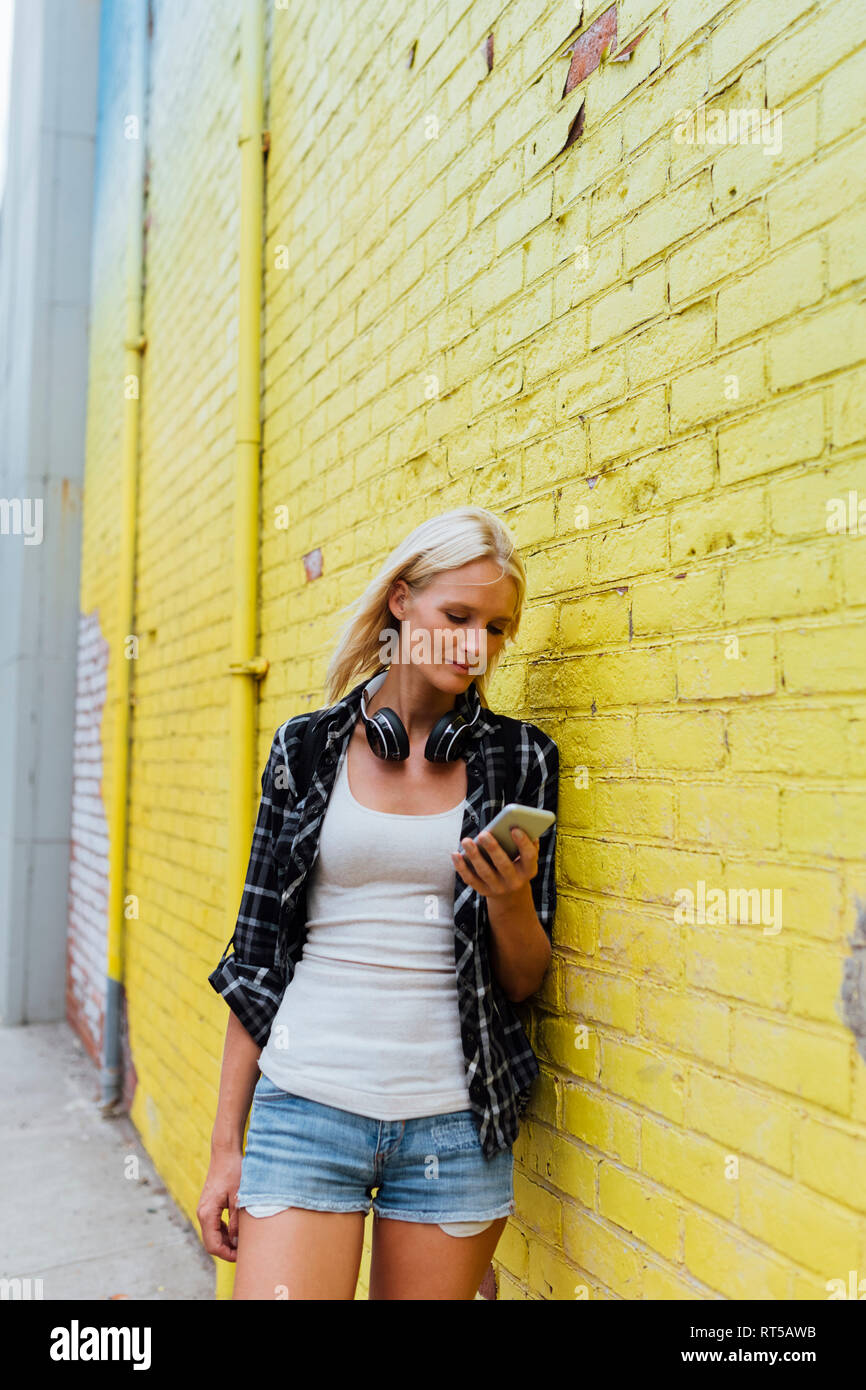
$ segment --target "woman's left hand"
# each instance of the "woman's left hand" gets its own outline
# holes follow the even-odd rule
[[[463,855],[453,851],[451,856],[456,870],[467,884],[480,894],[489,898],[503,896],[518,892],[535,877],[538,865],[538,842],[516,826],[511,834],[519,850],[519,858],[512,860],[489,831],[483,831],[474,839],[467,837],[461,840]],[[492,865],[482,853],[481,848],[489,855]]]

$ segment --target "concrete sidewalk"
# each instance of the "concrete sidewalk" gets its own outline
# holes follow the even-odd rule
[[[0,1028],[0,1188],[6,1201],[0,1250],[0,1277],[41,1278],[44,1300],[73,1299],[214,1300],[216,1267],[167,1192],[128,1117],[102,1118],[98,1073],[76,1034],[64,1023]],[[138,1156],[138,1179],[124,1176],[130,1154]]]

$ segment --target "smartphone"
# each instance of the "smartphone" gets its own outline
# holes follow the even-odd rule
[[[510,858],[515,859],[520,855],[516,843],[510,834],[511,826],[523,829],[531,838],[536,839],[554,823],[556,817],[553,812],[512,802],[507,804],[484,829],[490,832]]]

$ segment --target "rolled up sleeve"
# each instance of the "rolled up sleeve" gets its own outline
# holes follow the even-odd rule
[[[233,935],[215,969],[207,978],[214,990],[221,995],[256,1042],[263,1047],[267,1041],[273,1019],[285,989],[284,971],[277,964],[280,915],[280,900],[274,846],[281,827],[287,796],[286,758],[281,733],[284,726],[275,733],[269,757],[261,778],[261,795],[241,900]]]

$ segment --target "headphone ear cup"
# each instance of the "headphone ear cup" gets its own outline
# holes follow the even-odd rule
[[[382,708],[370,717],[365,718],[365,730],[369,746],[375,755],[383,759],[404,761],[409,755],[409,740],[402,722],[396,712],[389,708]]]
[[[464,719],[462,715],[455,716],[452,711],[441,718],[434,726],[425,745],[425,757],[432,762],[439,763],[456,761],[461,755],[471,733],[471,727]]]

